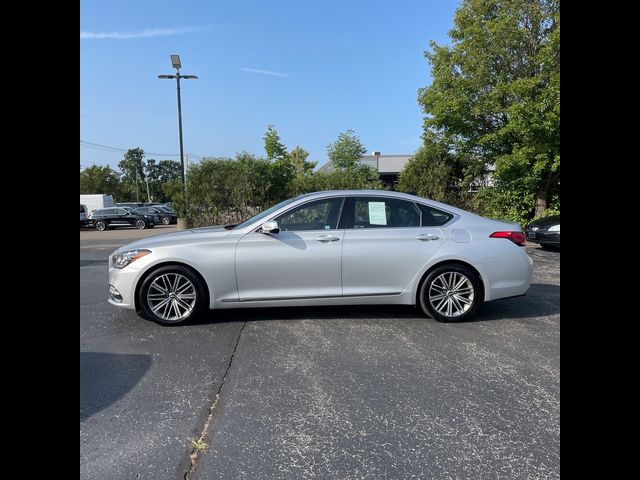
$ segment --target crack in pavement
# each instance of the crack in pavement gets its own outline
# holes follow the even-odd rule
[[[209,409],[209,413],[206,419],[202,430],[196,441],[199,443],[203,441],[207,434],[210,425],[213,419],[216,409],[219,400],[228,374],[230,370],[243,331],[248,322],[245,321],[240,330],[221,381],[220,385],[215,393],[212,404]],[[193,473],[197,465],[197,461],[201,450],[195,447],[194,447],[189,455],[190,459],[190,464],[189,469],[185,472],[184,477],[185,480],[189,480],[189,476]]]

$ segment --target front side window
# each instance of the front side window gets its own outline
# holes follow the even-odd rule
[[[353,228],[386,228],[409,227],[417,227],[421,226],[421,221],[422,213],[418,207],[413,202],[397,199],[381,197],[355,197],[354,221]]]
[[[287,212],[276,218],[281,231],[300,231],[323,230],[337,230],[344,202],[344,197],[335,198],[319,200],[302,205]]]

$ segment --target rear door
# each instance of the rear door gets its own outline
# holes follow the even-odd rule
[[[123,208],[111,209],[114,211],[112,224],[114,225],[116,224],[119,226],[126,226],[131,225],[135,222],[135,217],[129,214],[129,211]]]
[[[422,210],[416,203],[398,198],[378,196],[362,197],[356,196],[353,200],[343,239],[342,272],[343,296],[377,295],[390,295],[399,294],[406,290],[423,267],[441,246],[445,242],[443,232],[436,226],[431,226]]]

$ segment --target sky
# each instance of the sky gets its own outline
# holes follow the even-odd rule
[[[230,157],[243,150],[264,157],[263,137],[268,125],[273,123],[289,151],[298,145],[310,152],[309,161],[327,162],[326,147],[343,131],[353,128],[369,152],[376,150],[384,154],[410,154],[420,146],[423,115],[417,102],[417,90],[431,83],[428,61],[423,57],[430,40],[447,44],[457,2],[444,0],[234,0],[151,0],[80,0],[80,162],[82,169],[94,164],[117,166],[127,148],[141,147],[149,158],[179,160],[177,105],[175,80],[159,80],[158,74],[173,74],[169,55],[180,54],[183,74],[196,74],[200,79],[181,81],[184,143],[190,162],[205,156]]]

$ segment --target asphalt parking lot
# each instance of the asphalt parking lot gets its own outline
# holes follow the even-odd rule
[[[534,261],[534,280],[527,296],[484,304],[472,322],[445,325],[424,317],[411,307],[358,307],[212,311],[195,325],[164,327],[107,304],[107,257],[114,249],[139,237],[175,231],[175,226],[159,226],[152,230],[80,231],[80,475],[82,479],[183,479],[189,470],[188,479],[382,479],[540,479],[559,478],[559,421],[560,253],[529,244],[526,249]],[[208,447],[192,462],[190,441],[203,433]]]

